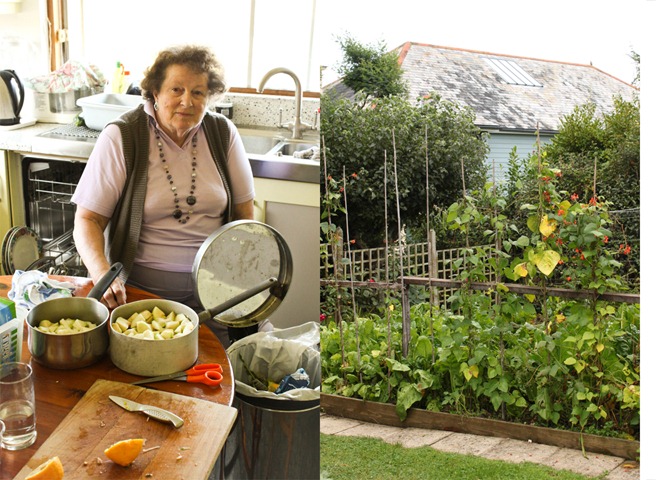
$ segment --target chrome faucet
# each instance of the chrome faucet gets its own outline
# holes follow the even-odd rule
[[[257,90],[258,93],[263,93],[266,82],[270,79],[270,77],[278,73],[284,73],[292,77],[295,83],[295,115],[294,122],[290,122],[282,126],[292,130],[292,139],[302,139],[303,133],[305,131],[313,128],[312,126],[301,121],[302,101],[302,90],[299,78],[297,76],[294,72],[289,69],[282,67],[276,67],[267,72],[262,79]]]

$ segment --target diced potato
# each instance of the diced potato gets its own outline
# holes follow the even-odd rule
[[[150,340],[154,340],[154,333],[151,329],[144,331],[142,334],[144,339]]]
[[[88,326],[88,322],[79,319],[75,319],[72,324],[72,329],[76,331],[82,331],[87,330],[91,327]]]
[[[132,316],[131,325],[132,328],[136,328],[137,324],[140,322],[146,322],[145,318],[141,315],[143,314],[137,314],[139,315]]]
[[[51,323],[50,320],[43,320],[39,322],[39,327],[46,327],[46,328],[52,325],[52,321]]]
[[[165,318],[166,322],[169,322],[174,321],[175,317],[175,314],[172,310]]]
[[[122,333],[126,331],[130,326],[128,320],[122,317],[118,317],[120,318],[117,318],[113,325],[117,325],[120,329],[120,333]]]
[[[145,310],[140,313],[144,318],[147,322],[148,321],[150,320],[152,316],[152,312],[149,312],[151,311],[145,309]]]
[[[161,333],[162,338],[165,339],[169,339],[173,338],[173,335],[174,333],[172,329],[164,329]]]
[[[157,319],[166,317],[165,313],[160,309],[157,306],[153,308],[152,314],[155,320],[156,319]]]
[[[139,320],[141,321],[138,321],[135,327],[138,333],[143,333],[146,331],[150,331],[152,330],[151,325],[144,320]]]
[[[123,332],[120,326],[116,322],[112,324],[111,328],[119,333],[123,333]]]

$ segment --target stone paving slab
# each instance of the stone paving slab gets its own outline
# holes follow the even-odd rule
[[[488,459],[501,460],[514,463],[530,462],[535,463],[539,463],[547,459],[560,450],[560,447],[511,439],[505,439],[489,450],[483,452],[481,456]]]
[[[584,475],[593,476],[599,475],[605,472],[611,472],[624,462],[623,458],[595,453],[587,452],[587,458],[585,458],[581,450],[561,448],[551,456],[537,463],[549,466],[556,469],[570,470]]]
[[[607,475],[603,480],[640,480],[640,476],[641,474],[639,464],[636,462],[628,461],[623,463],[618,466]]]
[[[320,433],[331,435],[354,427],[363,423],[356,420],[333,416],[321,415],[320,428]]]
[[[381,438],[391,444],[399,444],[407,448],[413,448],[429,446],[439,441],[448,436],[453,434],[453,432],[438,430],[434,430],[418,428],[407,428],[403,429],[397,429],[397,431]]]
[[[385,437],[392,435],[397,435],[401,429],[396,427],[367,423],[362,423],[343,430],[336,433],[336,435],[347,436],[352,436],[373,438],[382,439]]]
[[[479,456],[485,452],[493,448],[505,440],[505,439],[497,437],[485,437],[471,434],[454,433],[429,446],[440,451],[455,453],[468,454]]]

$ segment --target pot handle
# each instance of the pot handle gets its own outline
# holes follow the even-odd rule
[[[271,277],[265,281],[251,288],[219,305],[201,312],[198,314],[199,324],[203,323],[219,314],[265,290],[275,288],[277,285],[277,278]]]
[[[123,268],[123,264],[121,262],[117,262],[111,266],[109,270],[105,273],[93,287],[90,291],[87,296],[89,298],[93,298],[98,301],[100,300],[105,292],[110,286],[114,280],[119,274]]]

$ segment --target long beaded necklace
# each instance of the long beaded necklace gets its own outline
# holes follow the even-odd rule
[[[194,212],[192,208],[197,202],[196,196],[194,195],[196,187],[197,145],[197,133],[194,134],[192,140],[192,158],[191,185],[189,194],[186,198],[186,204],[190,207],[185,213],[184,219],[184,212],[180,206],[180,199],[166,160],[163,150],[163,146],[161,138],[157,128],[155,128],[155,133],[157,141],[157,145],[159,150],[159,156],[172,192],[174,196],[174,210],[171,215],[180,223],[185,224]]]

